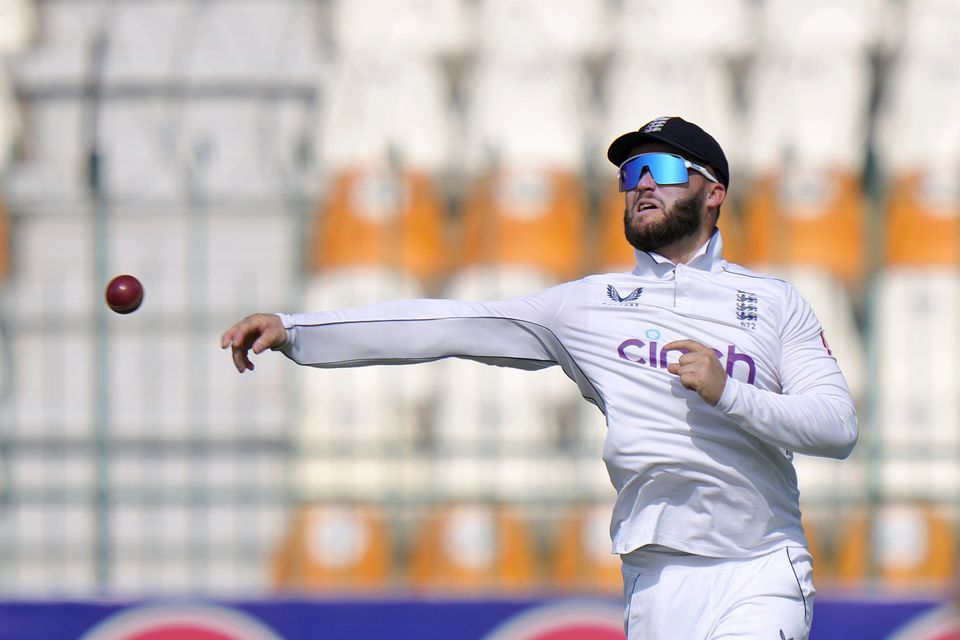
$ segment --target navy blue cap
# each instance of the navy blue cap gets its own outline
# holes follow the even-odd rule
[[[729,167],[725,154],[717,141],[700,127],[677,116],[655,118],[639,129],[622,135],[612,142],[607,153],[608,158],[617,168],[629,158],[632,150],[643,143],[660,142],[676,149],[691,161],[698,161],[708,165],[715,170],[716,176],[725,187],[729,187]]]

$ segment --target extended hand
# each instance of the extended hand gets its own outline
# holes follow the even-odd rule
[[[271,314],[253,314],[245,318],[228,329],[221,337],[221,349],[232,348],[232,358],[238,372],[242,373],[246,370],[253,370],[254,366],[248,356],[248,350],[252,349],[254,354],[258,354],[266,350],[282,346],[286,341],[286,330],[278,316]]]
[[[664,350],[682,350],[687,351],[680,358],[678,363],[670,363],[667,368],[669,372],[679,376],[681,382],[684,387],[696,391],[709,405],[714,406],[719,402],[726,384],[727,375],[715,350],[696,341],[687,339],[672,342],[664,346]]]

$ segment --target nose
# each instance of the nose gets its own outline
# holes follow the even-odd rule
[[[656,188],[657,184],[652,175],[652,172],[646,167],[644,167],[637,185],[637,190],[651,190]]]

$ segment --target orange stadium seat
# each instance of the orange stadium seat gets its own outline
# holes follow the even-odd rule
[[[587,205],[584,187],[579,177],[570,172],[555,170],[502,172],[487,178],[479,179],[469,190],[466,198],[462,237],[461,267],[495,264],[509,264],[539,267],[556,278],[565,280],[583,274],[583,249],[584,217]]]
[[[912,172],[893,177],[888,188],[885,254],[885,262],[890,265],[960,265],[960,201],[954,197],[937,197],[935,179],[929,179],[918,173]]]
[[[374,265],[406,271],[423,280],[442,276],[447,266],[444,208],[441,198],[431,178],[422,173],[410,172],[391,176],[388,171],[374,169],[368,172],[357,170],[343,172],[335,178],[327,201],[316,213],[312,243],[309,255],[309,267],[313,270]]]
[[[443,508],[428,516],[416,539],[410,566],[410,579],[413,587],[426,591],[488,592],[509,593],[522,592],[535,587],[534,543],[526,522],[508,508],[475,504],[462,504]]]
[[[609,532],[611,505],[605,503],[572,508],[562,522],[553,560],[553,583],[560,589],[571,591],[585,591],[611,593],[619,593],[623,587],[620,558],[612,552]]]
[[[880,507],[874,515],[872,524],[866,512],[856,513],[845,525],[839,540],[835,562],[837,583],[842,586],[859,586],[865,581],[878,581],[885,586],[900,588],[940,588],[948,586],[954,578],[956,567],[956,528],[933,505],[918,503],[892,503]]]
[[[746,260],[749,265],[806,265],[821,266],[848,285],[855,286],[863,276],[864,260],[863,219],[866,204],[859,177],[852,174],[823,172],[810,175],[808,180],[792,178],[788,180],[773,175],[758,179],[753,185],[744,209]]]
[[[807,509],[803,508],[802,522],[809,551],[813,559],[814,577],[816,584],[828,584],[833,580],[836,572],[828,544],[829,540],[826,529],[827,522],[811,514]]]
[[[391,536],[383,515],[377,508],[366,506],[303,505],[293,517],[290,529],[276,551],[273,564],[274,583],[279,589],[297,591],[367,591],[387,588],[391,567]]]
[[[620,271],[632,269],[635,262],[632,246],[626,241],[624,234],[623,216],[625,203],[623,194],[619,192],[614,182],[608,188],[602,203],[601,214],[602,218],[599,225],[599,237],[596,244],[597,248],[594,263],[598,269],[605,271]],[[737,213],[729,203],[722,207],[718,225],[723,236],[724,256],[729,262],[742,262],[743,250],[742,230]]]

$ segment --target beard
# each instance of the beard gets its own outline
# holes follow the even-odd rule
[[[632,218],[630,210],[625,210],[624,217],[624,225],[626,238],[633,247],[640,251],[657,251],[695,234],[700,229],[702,222],[702,212],[706,197],[706,190],[701,190],[688,198],[677,200],[663,218],[655,224],[650,224],[638,229],[630,223]]]

